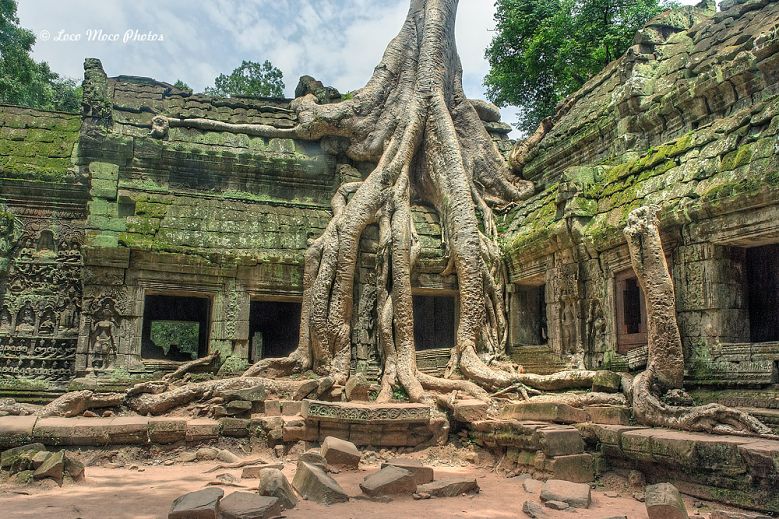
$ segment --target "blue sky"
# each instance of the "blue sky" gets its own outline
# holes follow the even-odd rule
[[[36,59],[48,61],[57,73],[76,78],[82,78],[84,57],[99,57],[108,75],[139,75],[170,82],[181,79],[198,91],[211,84],[219,73],[232,71],[244,59],[259,61],[267,59],[283,71],[287,95],[292,97],[299,75],[308,74],[344,92],[361,87],[368,80],[386,45],[400,28],[408,7],[407,0],[46,0],[19,0],[19,14],[21,25],[34,31],[39,36],[33,52]],[[460,0],[457,25],[457,42],[464,69],[464,88],[470,98],[484,98],[483,79],[489,68],[483,54],[492,37],[494,0]],[[503,109],[505,121],[514,123],[516,108]],[[158,41],[141,41],[140,35],[156,35]],[[109,41],[117,34],[119,41]]]

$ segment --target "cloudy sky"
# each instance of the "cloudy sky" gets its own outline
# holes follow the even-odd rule
[[[230,72],[245,59],[256,61],[268,59],[283,71],[287,95],[292,97],[299,75],[308,74],[344,92],[364,86],[390,39],[397,33],[405,17],[409,0],[98,0],[19,0],[19,17],[22,25],[34,31],[38,37],[34,50],[35,59],[48,61],[54,70],[63,75],[81,79],[84,57],[99,57],[108,75],[132,75],[145,76],[172,83],[179,78],[198,91],[211,84],[219,73]],[[484,98],[483,79],[489,68],[483,54],[492,37],[494,0],[460,0],[457,24],[457,42],[464,69],[464,88],[469,97]],[[504,109],[504,121],[513,122],[516,109]]]

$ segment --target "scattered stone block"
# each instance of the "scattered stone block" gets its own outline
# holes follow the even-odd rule
[[[364,374],[358,373],[349,378],[344,388],[346,395],[348,401],[369,401],[370,397],[370,384]]]
[[[62,485],[64,473],[64,450],[54,453],[50,453],[43,463],[34,471],[33,478],[37,480],[42,479],[49,478],[55,481],[60,485]]]
[[[265,468],[260,471],[259,476],[260,481],[258,489],[260,496],[274,497],[278,499],[281,506],[285,509],[291,509],[295,507],[297,503],[297,498],[293,489],[286,477],[279,469],[271,468]]]
[[[168,514],[168,519],[217,519],[218,509],[219,503],[225,493],[221,488],[210,487],[201,490],[185,494],[179,497],[174,501]]]
[[[463,478],[448,478],[431,482],[417,487],[417,493],[427,493],[434,497],[452,497],[464,494],[469,494],[478,493],[480,489],[475,479]]]
[[[278,463],[278,464],[255,466],[251,466],[243,467],[241,477],[241,479],[259,479],[262,471],[269,468],[282,469],[283,467],[283,463]]]
[[[527,478],[522,481],[523,488],[526,492],[535,494],[539,493],[543,487],[544,483],[541,481]]]
[[[570,507],[577,508],[589,508],[591,501],[591,490],[590,485],[559,480],[548,480],[542,487],[540,496],[542,501],[561,501],[567,503]]]
[[[349,500],[348,496],[341,486],[320,467],[315,465],[300,461],[292,483],[293,486],[303,498],[327,505],[341,502],[345,502]]]
[[[178,459],[181,462],[187,463],[188,462],[193,462],[197,460],[197,456],[196,452],[186,451],[179,454]]]
[[[379,471],[366,477],[362,483],[360,483],[360,487],[365,494],[371,497],[386,495],[405,494],[410,494],[416,492],[417,488],[413,474],[409,471],[392,465],[387,465]]]
[[[592,455],[588,453],[557,456],[551,459],[546,460],[544,466],[545,471],[553,474],[555,479],[559,479],[579,483],[585,483],[592,482],[595,477],[594,460]]]
[[[357,468],[362,455],[353,443],[330,436],[325,438],[320,451],[322,455],[326,460],[328,464],[336,466],[352,468]]]
[[[32,441],[33,433],[34,428],[38,419],[38,416],[4,416],[0,418],[0,447],[9,447],[23,443],[28,443]]]
[[[65,474],[75,481],[80,481],[84,479],[85,468],[84,464],[71,453],[65,452],[64,459],[64,468]]]
[[[434,472],[433,468],[422,465],[420,461],[409,458],[395,458],[381,464],[382,469],[388,466],[393,466],[407,470],[411,472],[417,485],[428,483],[434,480]]]
[[[325,469],[327,463],[326,459],[322,455],[319,449],[309,449],[301,454],[299,457],[299,461],[303,461],[312,464],[318,465]]]
[[[282,511],[282,505],[276,497],[270,497],[248,492],[235,492],[220,500],[218,507],[220,515],[220,519],[269,519],[278,516]]]
[[[18,462],[21,455],[26,452],[31,452],[33,453],[46,450],[45,446],[41,443],[34,443],[12,448],[4,451],[0,455],[0,468],[6,470],[12,469],[17,462]]]
[[[550,508],[554,510],[566,510],[570,507],[568,503],[562,501],[558,501],[552,500],[551,501],[547,501],[544,503],[546,507]]]
[[[547,516],[547,515],[542,506],[537,503],[530,501],[525,501],[523,504],[522,510],[526,515],[532,519],[539,519]]]
[[[683,500],[681,495],[676,487],[669,483],[659,483],[661,484],[650,485],[646,487],[645,496],[645,505],[649,519],[688,519],[689,517]]]
[[[46,451],[37,451],[39,452],[34,452],[33,456],[30,458],[32,467],[34,469],[36,469],[42,465],[48,457],[49,457],[50,453]],[[34,451],[28,451],[27,455],[28,453]]]

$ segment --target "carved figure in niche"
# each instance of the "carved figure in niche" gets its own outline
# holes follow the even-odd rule
[[[562,338],[562,343],[561,347],[563,352],[572,354],[576,352],[576,321],[573,309],[573,304],[569,301],[564,301],[563,305],[561,323]]]
[[[44,230],[40,232],[36,247],[36,250],[43,253],[50,252],[54,252],[55,248],[55,243],[52,231],[48,230]]]
[[[44,311],[41,317],[41,321],[39,327],[39,334],[46,335],[53,334],[56,326],[56,317],[51,307],[47,307]]]
[[[588,318],[589,334],[588,332],[589,347],[590,353],[600,353],[606,350],[606,323],[599,300],[592,300],[590,306]]]
[[[32,237],[27,236],[20,240],[21,244],[19,255],[21,259],[32,259],[36,250],[35,247],[35,243]]]
[[[75,241],[69,241],[65,239],[60,241],[58,249],[58,255],[63,261],[68,262],[78,262],[80,257],[79,244]]]
[[[114,364],[117,351],[116,344],[118,315],[115,309],[115,304],[113,300],[106,298],[101,301],[97,310],[93,316],[93,320],[90,332],[90,343],[92,354],[92,369],[108,369]]]
[[[12,323],[11,315],[7,307],[3,306],[0,310],[0,330],[5,332],[10,331]]]
[[[33,333],[35,329],[35,312],[30,302],[27,301],[17,315],[16,333]]]

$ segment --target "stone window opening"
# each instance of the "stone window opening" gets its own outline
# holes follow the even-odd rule
[[[291,301],[251,300],[249,329],[250,335],[249,361],[253,363],[263,358],[278,358],[285,357],[292,353],[298,345],[301,309],[301,302]]]
[[[630,350],[647,344],[647,336],[646,332],[647,320],[644,296],[640,287],[638,280],[633,271],[629,270],[616,276],[615,292],[617,325],[617,348],[619,353],[624,353]]]
[[[207,355],[211,306],[211,298],[203,296],[146,295],[144,303],[144,311],[141,355],[143,359],[149,359],[185,362]]]
[[[779,244],[773,244],[750,248],[746,249],[746,270],[749,320],[750,326],[750,341],[754,343],[779,341]]]
[[[514,293],[512,317],[514,320],[512,344],[521,346],[544,345],[548,344],[548,329],[546,301],[546,284],[538,285],[518,285]]]
[[[456,324],[457,318],[456,297],[448,295],[413,294],[414,335],[416,351],[454,347],[455,343]]]

